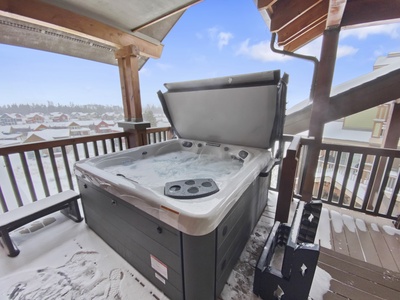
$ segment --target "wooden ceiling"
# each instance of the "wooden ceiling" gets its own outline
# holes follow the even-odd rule
[[[400,0],[256,0],[257,7],[269,27],[271,32],[276,33],[278,37],[278,45],[287,51],[293,52],[321,35],[325,29],[341,27],[363,26],[380,23],[389,23],[400,18]]]
[[[149,57],[156,58],[160,57],[163,49],[162,41],[183,14],[187,8],[202,0],[154,0],[150,1],[136,0],[117,0],[109,1],[87,0],[83,1],[77,0],[0,0],[0,43],[42,50],[83,58],[116,65],[115,54],[117,50],[126,46],[134,45],[139,55],[139,69]]]

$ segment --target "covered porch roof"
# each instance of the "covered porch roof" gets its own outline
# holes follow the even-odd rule
[[[159,58],[163,48],[162,41],[185,11],[189,7],[202,0],[145,1],[135,0],[98,1],[92,0],[85,1],[69,0],[42,1],[34,0],[30,1],[18,0],[1,0],[0,5],[0,43],[25,47],[68,55],[114,65],[118,64],[115,58],[115,51],[125,46],[134,45],[139,48],[139,70],[149,57]]]

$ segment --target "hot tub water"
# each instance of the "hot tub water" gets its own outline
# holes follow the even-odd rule
[[[222,158],[213,154],[201,154],[185,151],[179,151],[175,152],[162,154],[158,156],[151,156],[144,159],[138,160],[127,159],[123,164],[105,167],[103,170],[112,174],[124,177],[148,188],[154,188],[163,187],[168,182],[189,179],[212,178],[220,188],[227,184],[228,179],[233,177],[239,172],[243,165],[242,161],[238,159],[234,159],[228,156]]]

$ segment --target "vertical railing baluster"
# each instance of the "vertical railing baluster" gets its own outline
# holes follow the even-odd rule
[[[78,149],[77,148],[77,144],[73,144],[73,149],[75,160],[76,162],[80,160],[79,155]]]
[[[99,156],[98,145],[97,146],[97,141],[94,141],[93,144],[94,154],[96,157]]]
[[[347,185],[350,173],[352,160],[353,160],[354,153],[352,152],[350,153],[349,154],[348,160],[347,162],[344,176],[342,184],[342,187],[339,199],[339,205],[342,206],[345,197],[345,193],[347,188]]]
[[[378,167],[381,156],[379,155],[375,155],[373,166],[372,170],[371,171],[369,179],[368,184],[365,195],[363,200],[362,211],[362,212],[366,212],[367,207],[371,192]]]
[[[322,197],[322,193],[324,186],[325,176],[327,167],[330,154],[330,150],[326,150],[323,164],[321,176],[320,180],[320,184],[318,193],[318,197],[316,198],[321,199]]]
[[[2,191],[1,184],[0,187],[0,205],[2,209],[2,210],[4,213],[8,211],[8,207],[5,200],[4,195]]]
[[[56,184],[58,192],[61,193],[62,191],[61,183],[60,180],[57,166],[54,154],[54,152],[53,148],[48,148],[51,165],[53,172],[54,177]]]
[[[24,172],[25,177],[31,197],[32,201],[33,202],[37,201],[37,198],[34,186],[32,181],[32,177],[27,163],[26,157],[24,152],[20,152],[22,153],[19,153],[21,162]]]
[[[161,136],[160,132],[157,132],[156,135],[157,135],[156,139],[158,139],[157,142],[161,142]]]
[[[386,217],[391,218],[396,216],[393,216],[393,211],[396,203],[400,188],[400,175],[399,177],[398,175],[396,184],[393,190],[392,196],[390,202],[387,213],[386,212]]]
[[[15,199],[19,207],[23,206],[23,204],[20,193],[15,177],[10,160],[9,156],[7,155],[3,155],[6,168],[11,184],[12,188],[14,193]]]
[[[118,142],[119,146],[119,150],[122,151],[123,151],[123,145],[124,141],[123,141],[122,137],[120,137],[118,138],[119,144]]]
[[[63,160],[65,168],[66,174],[68,180],[69,186],[69,188],[73,190],[74,188],[71,171],[70,168],[67,154],[65,145],[61,147],[62,152]]]
[[[103,153],[106,154],[108,153],[107,148],[106,141],[104,138],[102,141]]]
[[[352,197],[350,203],[350,208],[355,209],[355,205],[357,197],[358,191],[364,170],[367,154],[362,154],[362,158],[360,163],[359,163],[357,176],[356,179],[354,188],[352,193]]]
[[[374,214],[377,215],[379,214],[380,209],[384,195],[385,189],[387,185],[388,180],[390,176],[390,174],[394,160],[394,157],[389,157],[385,167],[385,170],[382,181],[380,185],[380,189],[378,195],[378,196],[374,209]]]
[[[112,153],[116,152],[115,143],[114,137],[113,139],[112,137],[110,140],[111,145],[111,149]]]
[[[83,144],[85,156],[87,158],[89,158],[89,152],[87,142],[84,142]]]
[[[341,157],[342,153],[341,151],[337,151],[336,159],[335,161],[333,173],[331,183],[331,185],[328,198],[329,199],[328,202],[333,202],[332,200],[336,184],[336,180]]]
[[[45,174],[41,157],[39,150],[35,150],[34,153],[35,153],[35,157],[39,172],[43,188],[44,192],[46,197],[50,196],[49,189],[47,183],[46,175]]]

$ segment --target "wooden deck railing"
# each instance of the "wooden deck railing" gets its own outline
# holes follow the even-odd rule
[[[378,216],[394,219],[400,214],[400,197],[399,193],[400,183],[400,151],[398,150],[341,145],[337,145],[322,143],[321,145],[317,171],[314,179],[313,198],[320,199],[329,204]],[[297,163],[297,168],[294,176],[294,194],[301,197],[302,182],[304,171],[307,166],[303,161],[308,147],[312,145],[312,140],[300,139],[301,153],[290,153],[294,149],[289,149],[287,153],[292,157],[292,163],[290,167],[293,172],[293,165]],[[275,187],[278,191],[281,184],[287,185],[293,179],[282,171]],[[293,137],[285,137],[287,145]]]
[[[75,176],[73,174],[73,167],[75,162],[85,158],[95,157],[100,155],[124,150],[126,149],[128,133],[124,132],[114,133],[79,137],[42,142],[22,144],[4,147],[0,147],[0,214],[51,195],[59,193],[67,189],[76,189],[77,185]],[[149,143],[154,143],[164,141],[170,138],[167,133],[170,128],[167,126],[162,128],[151,128],[147,129],[148,139]]]
[[[146,130],[147,136],[148,144],[151,144],[163,141],[165,141],[172,138],[172,136],[170,132],[171,128],[172,127],[155,127],[153,128],[149,128]]]
[[[394,219],[400,212],[400,197],[399,193],[400,181],[399,176],[400,164],[400,151],[398,150],[337,145],[327,144],[322,144],[319,160],[318,168],[315,176],[313,196],[323,200],[330,204],[348,208],[383,217]]]

